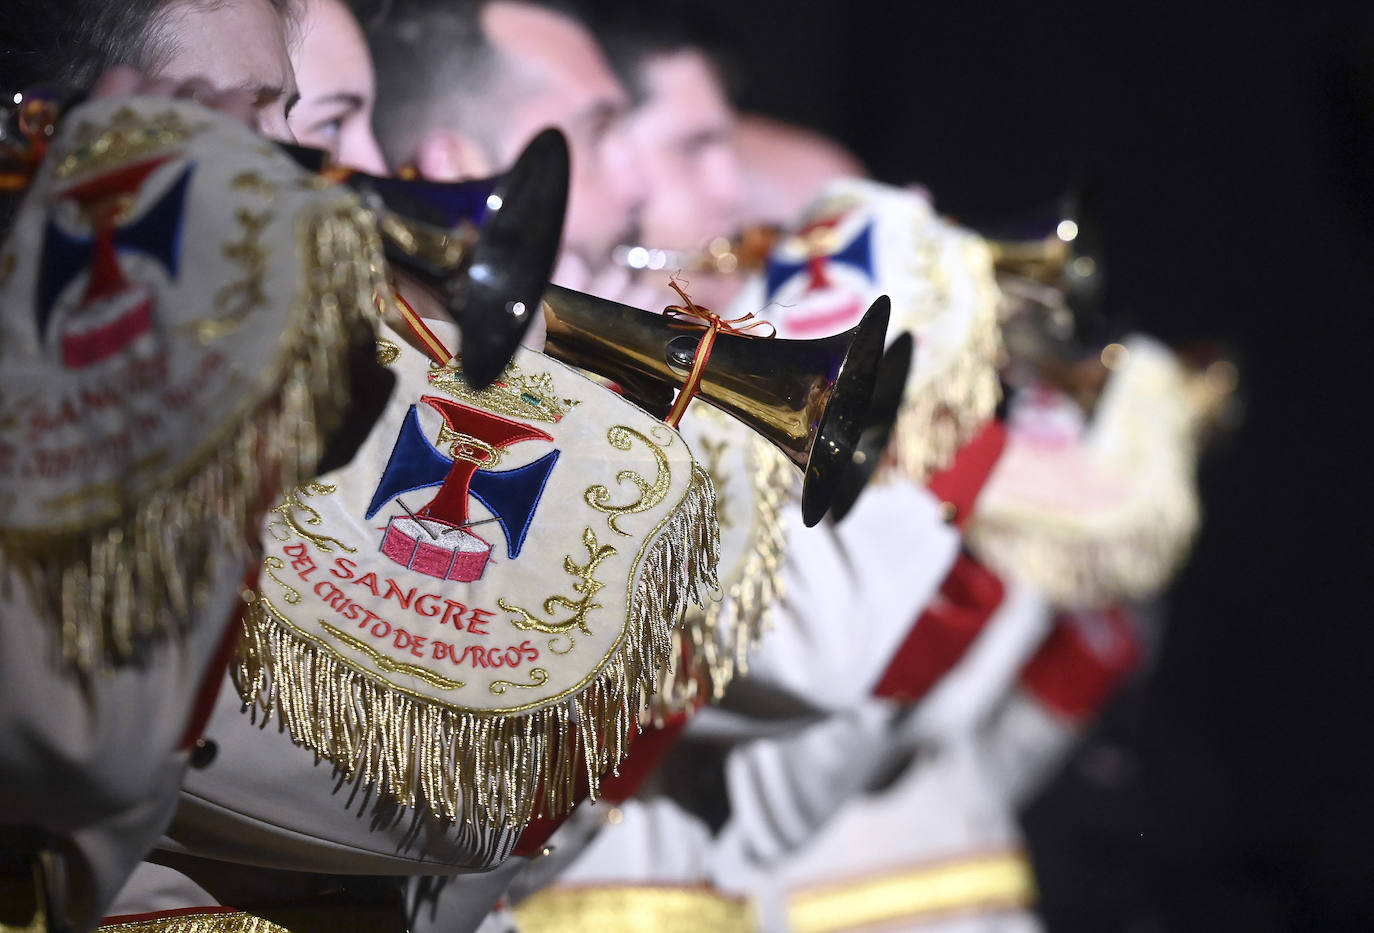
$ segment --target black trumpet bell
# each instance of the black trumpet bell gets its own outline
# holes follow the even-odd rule
[[[903,332],[887,348],[880,363],[867,419],[853,452],[850,463],[841,476],[829,512],[831,521],[839,522],[847,515],[882,463],[903,398],[911,366],[914,344],[911,334]]]
[[[343,178],[378,215],[388,259],[439,296],[461,330],[464,378],[477,390],[486,387],[505,369],[531,322],[558,253],[567,201],[569,157],[566,140],[558,130],[548,129],[533,138],[508,172],[492,178],[454,183],[372,176],[355,172]],[[311,164],[313,151],[291,146],[291,154],[306,167],[318,171],[320,167]]]

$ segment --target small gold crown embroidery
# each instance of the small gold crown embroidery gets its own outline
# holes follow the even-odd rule
[[[463,380],[458,369],[452,365],[433,368],[429,374],[429,381],[432,386],[460,400],[467,401],[499,414],[548,423],[555,423],[580,402],[576,400],[557,397],[551,374],[544,372],[524,374],[513,362],[499,378],[486,389],[476,392]]]
[[[81,123],[73,135],[68,153],[62,157],[55,170],[56,178],[63,179],[94,172],[131,162],[156,154],[181,147],[192,135],[204,127],[190,125],[177,112],[170,110],[148,116],[141,115],[129,107],[120,108],[105,124]]]

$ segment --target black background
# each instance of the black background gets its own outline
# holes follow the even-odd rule
[[[925,183],[942,211],[978,227],[1051,205],[1070,184],[1087,185],[1105,240],[1108,312],[1169,340],[1225,337],[1242,363],[1245,421],[1203,463],[1206,525],[1192,562],[1169,598],[1171,621],[1152,669],[1112,705],[1088,744],[1026,816],[1051,933],[1081,931],[1374,929],[1374,769],[1371,765],[1371,627],[1366,434],[1369,321],[1374,302],[1374,21],[1358,4],[1310,9],[1271,3],[1149,5],[818,2],[778,4],[740,1],[690,7],[718,30],[735,61],[740,105],[815,127],[846,143],[885,181]]]

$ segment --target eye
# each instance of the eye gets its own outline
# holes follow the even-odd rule
[[[344,119],[341,115],[318,123],[311,130],[311,137],[332,144],[336,142],[342,130]]]

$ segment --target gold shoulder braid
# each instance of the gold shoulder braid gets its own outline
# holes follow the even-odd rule
[[[1056,605],[1069,608],[1096,608],[1121,601],[1148,598],[1166,585],[1187,556],[1200,519],[1195,477],[1198,427],[1203,414],[1182,367],[1170,351],[1150,339],[1137,337],[1125,342],[1122,361],[1110,377],[1087,432],[1075,443],[1046,442],[1019,428],[1014,415],[1007,447],[980,498],[965,535],[970,549],[995,570],[1034,585]]]
[[[735,674],[746,672],[748,653],[756,645],[767,624],[768,610],[783,597],[782,563],[785,540],[781,518],[781,507],[796,493],[797,471],[779,451],[752,431],[707,404],[694,401],[679,429],[710,475],[716,492],[717,516],[721,531],[720,596],[701,608],[689,608],[680,634],[674,636],[686,642],[674,649],[675,666],[666,672],[657,700],[659,712],[689,709],[702,701],[719,701]]]
[[[891,296],[890,340],[907,330],[916,338],[911,370],[889,446],[890,461],[897,472],[920,484],[952,462],[954,455],[994,413],[1001,392],[997,372],[1002,352],[998,292],[990,250],[981,238],[938,217],[920,194],[861,179],[841,179],[830,184],[805,212],[799,231],[781,240],[768,261],[764,300],[759,300],[758,286],[746,291],[738,305],[768,306],[768,316],[783,337],[810,338],[836,333],[855,324],[867,306],[882,293]]]
[[[558,815],[572,805],[579,775],[596,795],[601,774],[620,761],[639,712],[670,660],[672,632],[689,602],[701,605],[716,582],[719,541],[713,485],[677,432],[559,363],[525,350],[492,388],[474,394],[451,365],[439,365],[408,344],[396,341],[385,348],[399,388],[352,464],[292,493],[273,511],[264,531],[264,572],[234,675],[245,703],[283,717],[295,741],[333,761],[348,777],[376,785],[406,805],[424,805],[446,818],[521,826],[537,815]],[[454,328],[430,322],[439,341],[453,341]]]
[[[211,568],[248,560],[245,531],[258,523],[264,496],[308,477],[348,398],[347,348],[387,298],[382,248],[372,219],[346,191],[318,191],[294,164],[247,128],[189,102],[137,98],[89,103],[68,115],[0,254],[0,266],[11,270],[0,285],[0,502],[3,557],[24,577],[37,610],[60,626],[63,654],[83,670],[131,657],[144,639],[190,624]]]

